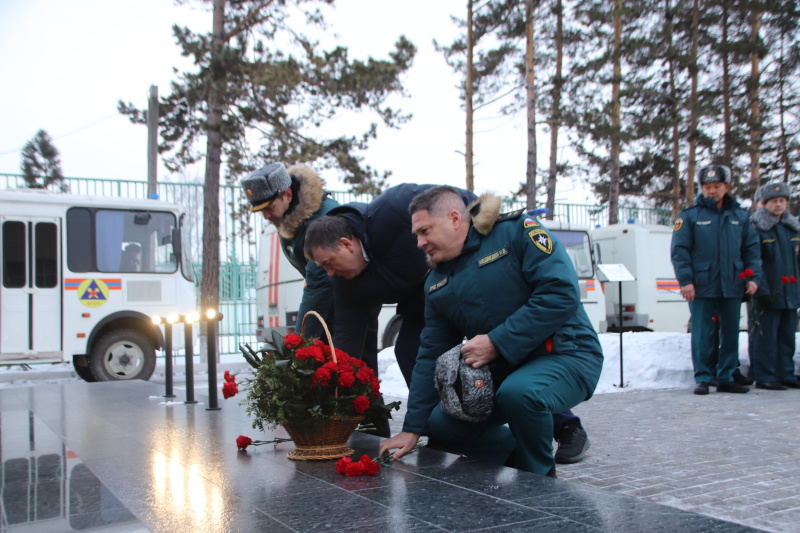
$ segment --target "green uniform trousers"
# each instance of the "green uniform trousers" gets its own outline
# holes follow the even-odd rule
[[[429,417],[428,424],[430,435],[450,451],[472,458],[500,465],[505,464],[512,451],[516,452],[516,468],[545,475],[554,467],[553,444],[553,413],[566,411],[590,397],[599,378],[603,362],[591,355],[553,355],[538,357],[524,364],[511,373],[496,389],[492,415],[487,420],[475,423],[458,420],[448,416],[441,409],[441,404],[437,405]],[[587,361],[595,360],[592,376],[581,376],[581,371],[586,372]]]
[[[715,333],[716,325],[713,320],[714,315],[718,316],[720,341],[718,359],[716,367],[716,378],[719,383],[729,383],[733,381],[733,375],[738,365],[739,356],[738,349],[739,326],[740,312],[742,302],[741,298],[695,298],[691,306],[691,342],[694,376],[697,383],[710,382],[712,377],[710,365],[713,355],[713,347],[710,339]]]

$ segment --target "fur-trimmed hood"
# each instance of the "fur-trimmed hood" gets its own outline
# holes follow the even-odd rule
[[[785,225],[791,230],[796,232],[800,232],[800,223],[788,210],[783,213],[780,219],[778,219],[765,208],[761,207],[751,216],[751,220],[755,228],[759,231],[769,231],[779,222]]]
[[[324,193],[322,181],[312,169],[305,165],[298,164],[286,169],[293,181],[300,182],[297,191],[297,202],[285,216],[282,222],[277,228],[280,236],[286,239],[293,239],[298,231],[313,214],[319,209],[324,197]]]
[[[488,235],[491,231],[499,216],[502,204],[502,199],[494,194],[488,193],[484,193],[476,200],[468,206],[475,229],[482,235]]]

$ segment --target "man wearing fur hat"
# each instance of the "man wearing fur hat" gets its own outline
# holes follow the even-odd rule
[[[763,273],[753,305],[752,325],[749,338],[754,358],[754,374],[757,388],[771,390],[785,390],[789,387],[800,388],[800,382],[796,376],[793,358],[795,351],[795,336],[797,328],[797,310],[800,306],[800,268],[798,264],[798,251],[800,247],[800,223],[788,210],[790,190],[786,183],[778,182],[762,186],[756,193],[764,206],[757,209],[751,218],[760,240]]]
[[[675,222],[671,247],[671,258],[682,296],[691,304],[691,342],[695,382],[694,394],[707,395],[712,377],[709,365],[713,347],[710,339],[716,326],[712,318],[716,315],[719,321],[720,343],[716,372],[717,392],[744,393],[749,391],[748,387],[735,381],[734,375],[738,362],[738,327],[743,294],[752,295],[756,292],[761,271],[758,237],[749,220],[749,215],[730,194],[730,169],[720,165],[711,165],[700,169],[699,176],[702,194],[698,195],[694,204],[680,212]]]
[[[430,436],[450,450],[495,464],[505,464],[544,475],[555,475],[552,414],[564,411],[591,397],[599,379],[603,359],[601,346],[581,303],[577,274],[564,248],[536,220],[520,211],[500,216],[501,199],[485,194],[469,209],[452,187],[441,186],[426,190],[413,199],[409,207],[418,247],[424,250],[432,269],[425,282],[425,323],[410,389],[408,408],[401,433],[381,443],[380,454],[396,448],[395,459],[412,450],[423,433]],[[437,358],[467,338],[460,352],[466,364],[479,368],[489,364],[496,392],[493,411],[487,420],[471,423],[445,415],[433,382]]]
[[[333,293],[330,280],[325,271],[312,262],[308,262],[303,252],[306,230],[309,224],[339,205],[323,189],[322,181],[314,171],[305,165],[293,165],[287,169],[282,163],[272,163],[250,174],[241,180],[240,184],[248,200],[251,212],[258,212],[277,228],[283,253],[305,280],[298,316],[302,319],[308,310],[314,310],[327,319],[332,309]],[[310,336],[322,336],[323,331],[318,321],[310,319],[305,332]],[[372,327],[377,330],[377,322]]]

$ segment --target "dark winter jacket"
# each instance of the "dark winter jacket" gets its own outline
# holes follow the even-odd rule
[[[305,284],[298,314],[298,326],[307,312],[312,309],[328,320],[333,304],[333,290],[329,277],[324,269],[312,262],[308,262],[303,252],[306,230],[309,224],[339,205],[323,189],[322,181],[313,170],[304,165],[294,165],[287,169],[293,183],[293,201],[278,229],[282,251],[289,261],[305,279]],[[310,336],[320,337],[324,334],[317,320],[309,321],[305,333]]]
[[[354,356],[361,357],[364,349],[368,318],[377,313],[383,304],[397,304],[397,313],[406,318],[422,321],[424,313],[424,300],[423,287],[428,268],[424,252],[417,248],[416,238],[411,231],[411,217],[407,209],[414,196],[434,185],[400,184],[387,190],[368,204],[360,203],[347,204],[332,210],[328,214],[345,218],[355,230],[369,261],[363,272],[350,280],[335,275],[332,279],[335,297],[335,317],[334,338],[335,346]],[[476,198],[474,194],[460,190],[466,205]]]
[[[551,354],[579,359],[588,399],[592,395],[600,375],[603,357],[598,338],[582,306],[577,275],[565,248],[535,219],[520,211],[499,216],[500,199],[491,195],[482,195],[461,255],[451,260],[438,264],[426,280],[425,326],[411,384],[408,407],[403,430],[426,435],[428,417],[439,401],[433,378],[437,358],[450,348],[479,334],[486,334],[501,355],[489,365],[496,383],[530,359]]]
[[[693,205],[681,211],[675,222],[671,247],[671,255],[675,274],[680,286],[694,284],[696,298],[743,298],[747,280],[758,281],[761,275],[761,264],[758,237],[750,222],[748,213],[728,194],[724,198],[722,208],[717,208],[715,201],[700,194]],[[754,272],[752,278],[739,278],[746,268]]]
[[[800,309],[800,268],[798,264],[798,249],[800,249],[800,222],[787,211],[778,219],[764,208],[760,208],[753,215],[751,219],[759,237],[763,272],[756,295],[755,306],[778,309]],[[791,281],[792,276],[795,281]]]

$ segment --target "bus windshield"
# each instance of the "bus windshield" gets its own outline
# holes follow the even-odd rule
[[[582,231],[550,230],[551,232],[561,243],[565,248],[575,268],[580,279],[590,279],[594,277],[594,270],[592,262],[591,250],[589,236],[586,232]]]

